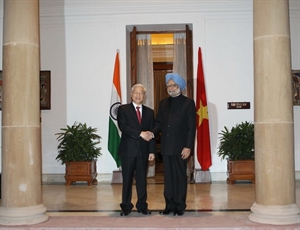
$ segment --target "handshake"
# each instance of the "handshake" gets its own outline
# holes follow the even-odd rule
[[[140,133],[140,137],[142,137],[145,141],[149,141],[153,138],[155,137],[153,133],[149,131],[143,131]]]

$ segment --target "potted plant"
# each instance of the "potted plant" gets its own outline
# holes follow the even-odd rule
[[[97,175],[96,162],[98,157],[101,155],[101,147],[96,146],[100,143],[101,137],[96,133],[98,129],[89,126],[85,123],[74,122],[72,126],[67,125],[67,127],[59,129],[63,132],[55,134],[59,143],[57,147],[58,153],[56,160],[61,161],[61,163],[66,165],[66,170],[65,177],[67,186],[76,181],[87,181],[89,186],[90,185],[98,183],[96,179]]]
[[[233,127],[229,130],[226,126],[219,134],[220,136],[220,141],[217,154],[223,159],[227,159],[227,170],[228,176],[227,183],[232,184],[237,180],[250,180],[255,184],[255,169],[254,160],[255,156],[254,151],[254,124],[250,122],[246,121],[240,123]]]

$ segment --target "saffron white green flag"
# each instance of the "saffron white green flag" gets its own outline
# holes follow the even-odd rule
[[[111,96],[109,116],[109,123],[108,144],[108,149],[115,161],[117,165],[117,167],[121,167],[121,163],[120,158],[118,154],[118,148],[120,141],[121,137],[121,133],[118,127],[117,120],[117,115],[118,109],[121,104],[121,98],[120,77],[120,69],[119,58],[119,54],[118,51],[116,55],[115,62],[113,80],[112,91]]]

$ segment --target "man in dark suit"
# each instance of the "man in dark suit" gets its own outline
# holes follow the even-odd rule
[[[120,206],[122,210],[121,215],[127,216],[131,211],[134,205],[131,203],[132,195],[132,186],[134,175],[135,175],[137,195],[136,207],[138,212],[146,215],[152,213],[148,210],[147,197],[147,192],[146,188],[147,184],[147,173],[148,161],[153,161],[155,158],[155,139],[152,139],[151,133],[148,131],[153,129],[155,121],[154,118],[154,111],[148,107],[142,104],[145,97],[146,91],[145,87],[141,84],[137,84],[132,87],[131,92],[132,103],[119,106],[117,119],[119,128],[122,132],[121,141],[119,147],[119,153],[121,160],[123,181],[122,194],[122,202]]]
[[[185,81],[178,73],[170,73],[165,76],[167,91],[170,96],[160,101],[158,112],[156,119],[156,125],[152,132],[156,135],[161,131],[161,153],[163,158],[164,174],[164,185],[165,209],[160,214],[166,215],[172,212],[176,215],[183,215],[186,207],[187,179],[187,159],[193,150],[194,146],[196,127],[196,109],[194,100],[186,97],[180,92],[185,89],[186,85]]]

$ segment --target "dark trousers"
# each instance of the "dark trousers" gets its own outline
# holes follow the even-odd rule
[[[185,210],[186,206],[187,183],[187,160],[183,160],[180,156],[169,156],[163,155],[164,175],[164,195],[166,204],[166,208],[173,211],[180,210]]]
[[[131,203],[132,195],[132,188],[133,178],[135,175],[136,185],[137,197],[136,208],[139,210],[149,207],[146,202],[147,198],[147,192],[146,188],[147,184],[147,173],[148,161],[148,157],[142,156],[142,154],[138,154],[138,156],[133,158],[124,156],[121,156],[122,172],[123,181],[122,194],[122,202],[120,205],[121,209],[131,211],[134,205]]]

